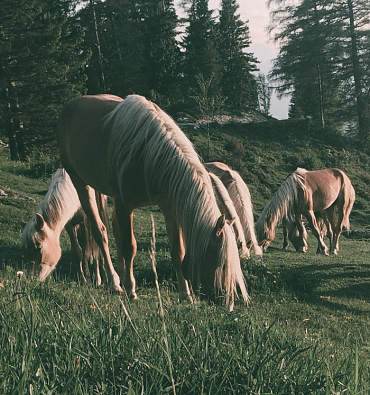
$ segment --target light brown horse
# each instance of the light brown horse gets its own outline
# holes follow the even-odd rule
[[[122,255],[126,263],[130,261],[136,250],[136,243],[132,230],[132,212],[135,208],[157,204],[164,215],[170,243],[171,255],[178,279],[180,299],[192,299],[186,279],[197,294],[215,298],[223,293],[231,309],[238,284],[244,299],[248,299],[244,278],[241,270],[238,250],[233,231],[218,208],[209,176],[188,139],[171,118],[156,105],[137,95],[128,96],[125,100],[112,95],[80,96],[67,103],[61,112],[58,123],[58,141],[62,163],[68,172],[77,191],[83,208],[91,222],[94,235],[107,263],[107,272],[112,291],[123,292],[119,277],[114,269],[109,255],[107,231],[98,214],[93,188],[106,195],[113,196],[120,230],[120,243]],[[128,293],[135,297],[135,284],[130,273],[124,277],[130,279],[125,286]],[[122,270],[127,271],[133,264],[126,264]]]
[[[304,232],[301,215],[306,217],[314,235],[318,241],[317,253],[328,254],[328,250],[323,240],[323,235],[318,226],[314,213],[319,211],[327,228],[330,240],[330,253],[337,254],[339,249],[339,239],[343,226],[350,230],[349,216],[355,200],[355,191],[348,176],[341,169],[331,169],[308,171],[298,167],[283,183],[263,210],[256,223],[257,238],[264,251],[275,236],[275,229],[278,223],[285,218],[290,217],[294,218],[301,240],[301,245],[304,245]]]
[[[234,206],[239,220],[243,229],[245,242],[248,249],[253,249],[256,255],[261,256],[262,254],[262,250],[258,244],[255,232],[253,212],[253,207],[248,186],[245,183],[239,173],[233,170],[225,164],[220,162],[205,163],[207,171],[214,174],[219,178],[226,188]]]
[[[54,270],[61,256],[60,236],[64,227],[70,237],[72,258],[78,268],[83,282],[87,283],[90,279],[89,265],[97,266],[93,269],[95,283],[100,286],[101,282],[99,267],[99,262],[103,265],[100,249],[94,241],[91,234],[90,225],[82,208],[76,191],[67,172],[63,169],[58,169],[53,175],[49,188],[44,198],[37,208],[36,212],[25,226],[21,238],[21,245],[24,261],[30,274],[42,281]],[[99,213],[104,223],[108,222],[106,196],[96,193],[96,199],[99,209]]]

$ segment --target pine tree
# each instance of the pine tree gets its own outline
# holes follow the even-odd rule
[[[25,160],[32,146],[50,143],[55,144],[55,123],[61,105],[66,101],[84,92],[84,78],[82,74],[82,66],[86,59],[85,54],[78,53],[77,46],[82,36],[82,31],[70,25],[69,16],[71,12],[72,2],[65,0],[5,0],[1,2],[0,15],[2,30],[0,38],[1,60],[3,72],[0,80],[2,97],[1,105],[5,110],[4,115],[7,133],[11,149],[11,158],[15,160]]]
[[[234,107],[240,108],[250,107],[255,108],[258,106],[257,85],[255,80],[251,72],[258,70],[256,66],[257,61],[252,54],[244,52],[251,44],[248,26],[246,22],[241,21],[240,16],[237,12],[239,7],[236,0],[222,0],[218,28],[218,51],[222,68],[222,75],[221,79],[222,93],[227,99],[227,103]]]

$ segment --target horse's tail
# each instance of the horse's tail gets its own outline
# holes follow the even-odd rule
[[[348,233],[350,230],[350,222],[349,217],[353,207],[355,200],[355,190],[348,176],[342,171],[341,170],[342,175],[343,185],[344,198],[343,213],[343,225],[346,229]]]
[[[243,227],[244,231],[245,238],[247,245],[251,244],[255,254],[259,256],[263,255],[261,247],[258,244],[257,238],[255,233],[255,229],[253,211],[253,207],[252,203],[249,189],[242,178],[239,173],[233,170],[230,170],[230,174],[231,174],[234,181],[228,186],[228,190]]]
[[[100,275],[99,266],[104,269],[104,260],[102,252],[94,239],[90,222],[86,216],[84,216],[84,226],[86,234],[85,237],[85,244],[84,259],[86,259],[90,265],[93,265],[94,272],[93,275],[97,284],[100,284]],[[108,230],[109,224],[109,220],[107,206],[107,197],[99,192],[95,191],[95,196],[99,214],[101,219],[103,223]]]

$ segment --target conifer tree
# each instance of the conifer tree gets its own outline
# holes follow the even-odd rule
[[[220,97],[221,92],[220,87],[220,64],[217,49],[215,21],[212,15],[213,11],[208,9],[208,0],[191,0],[191,5],[188,14],[188,25],[186,29],[183,45],[185,50],[184,57],[184,81],[189,97],[195,93],[202,90],[199,81],[209,87],[207,94],[209,99]]]
[[[257,60],[253,55],[246,52],[246,49],[251,45],[249,30],[247,23],[242,21],[237,13],[239,6],[236,0],[222,0],[221,5],[218,27],[218,51],[220,59],[222,74],[221,81],[222,89],[222,93],[227,99],[227,103],[240,109],[248,106],[254,108],[258,107],[257,85],[252,72],[257,70],[256,64]]]
[[[11,149],[11,158],[15,160],[26,160],[28,151],[35,145],[55,144],[55,125],[57,116],[62,104],[68,100],[84,92],[84,78],[82,74],[82,66],[86,59],[85,54],[78,53],[77,46],[82,36],[82,31],[71,25],[68,18],[72,9],[72,2],[67,0],[3,0],[0,7],[0,24],[2,28],[0,36],[0,48],[1,64],[3,72],[0,77],[1,95],[1,106],[4,111],[1,117],[4,121]]]

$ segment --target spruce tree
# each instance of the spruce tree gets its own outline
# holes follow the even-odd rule
[[[255,108],[258,106],[257,85],[252,73],[257,70],[256,64],[258,60],[251,54],[245,51],[251,45],[249,30],[247,23],[242,21],[237,13],[239,6],[236,0],[222,0],[218,28],[218,52],[221,64],[222,73],[221,82],[223,96],[225,96],[228,104],[234,107],[241,109],[247,107]]]
[[[202,95],[204,86],[208,86],[207,95],[210,101],[214,100],[219,101],[218,99],[221,94],[220,84],[221,68],[217,49],[215,21],[212,15],[213,11],[208,9],[208,0],[192,0],[190,8],[188,12],[188,25],[186,29],[183,45],[185,50],[184,57],[184,86],[189,96],[197,96]]]

